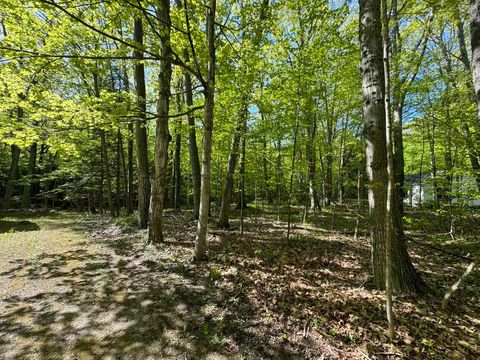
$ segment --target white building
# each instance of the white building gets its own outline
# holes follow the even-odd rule
[[[407,195],[403,200],[405,204],[416,207],[416,206],[433,204],[435,200],[435,194],[433,184],[433,179],[430,174],[424,174],[420,175],[405,175],[405,188],[407,191]],[[469,175],[464,175],[460,176],[454,176],[451,189],[452,197],[452,203],[461,206],[467,205],[473,207],[480,207],[480,194],[474,177]],[[438,174],[438,187],[440,187],[442,183],[442,179],[441,174]]]

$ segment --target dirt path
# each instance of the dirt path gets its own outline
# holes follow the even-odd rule
[[[214,307],[207,305],[210,295],[206,289],[191,278],[187,270],[172,262],[170,267],[167,259],[156,259],[157,254],[144,251],[140,254],[133,249],[135,242],[115,235],[116,228],[103,228],[103,233],[89,238],[81,232],[87,230],[76,219],[76,214],[52,214],[42,217],[21,218],[9,217],[0,220],[0,359],[148,359],[171,358],[185,359],[200,358],[233,358],[235,354],[223,355],[212,350],[212,342],[205,340],[202,334],[208,335],[208,328],[202,327],[206,317],[216,317]]]

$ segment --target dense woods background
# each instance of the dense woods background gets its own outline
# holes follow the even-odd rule
[[[480,191],[480,1],[432,0],[362,0],[358,1],[296,0],[190,0],[122,1],[0,0],[0,201],[3,216],[29,216],[46,209],[87,211],[96,221],[120,224],[139,230],[141,240],[166,248],[177,241],[194,242],[188,256],[215,263],[226,247],[215,242],[217,236],[228,242],[253,241],[278,226],[279,241],[300,242],[307,252],[321,246],[307,239],[312,229],[323,229],[325,236],[344,236],[366,247],[351,256],[363,257],[367,280],[356,277],[373,291],[386,290],[389,338],[393,339],[406,331],[401,316],[396,327],[392,306],[395,294],[400,305],[412,300],[400,296],[431,296],[445,312],[451,297],[460,296],[462,305],[478,302],[478,284],[467,281],[477,262]],[[442,352],[432,344],[428,351],[410,343],[396,343],[394,350],[365,350],[367,356],[399,356],[436,357]],[[418,251],[432,255],[435,270],[445,255],[459,271],[454,279],[432,280]],[[463,345],[455,345],[449,356],[472,359],[478,350],[478,313]],[[221,278],[221,271],[207,263],[194,264],[210,278]],[[277,256],[254,246],[250,255],[273,258],[290,254],[290,247]],[[462,285],[467,280],[466,295],[453,295]],[[303,267],[308,261],[299,256],[295,264]],[[313,326],[310,314],[305,329]],[[414,341],[423,344],[419,333]]]

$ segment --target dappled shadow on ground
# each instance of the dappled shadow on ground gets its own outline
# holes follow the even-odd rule
[[[38,225],[36,223],[24,220],[20,221],[0,220],[0,233],[22,232],[35,231],[36,231],[40,229]]]
[[[395,297],[398,338],[391,346],[386,338],[386,325],[383,294],[372,288],[369,239],[361,234],[356,241],[346,230],[357,221],[348,209],[337,209],[334,218],[332,208],[329,212],[320,214],[308,224],[294,225],[291,238],[286,240],[286,223],[276,220],[275,214],[247,213],[244,236],[238,233],[238,221],[232,221],[233,231],[213,230],[209,241],[209,262],[203,269],[205,277],[214,269],[220,276],[211,284],[228,299],[225,306],[230,312],[226,318],[230,324],[242,323],[247,325],[237,326],[238,341],[253,348],[263,348],[248,338],[257,335],[263,336],[269,341],[262,346],[280,345],[302,358],[386,358],[390,357],[423,358],[475,358],[478,351],[480,324],[478,298],[480,291],[478,279],[469,277],[446,311],[439,309],[445,288],[455,282],[464,270],[464,264],[456,259],[442,256],[423,247],[409,244],[414,262],[434,292],[423,299],[405,295]],[[173,240],[167,248],[181,252],[184,247]],[[180,239],[194,237],[191,233],[176,235]],[[365,227],[365,215],[361,216]]]
[[[0,271],[0,281],[15,281],[29,291],[21,289],[0,299],[0,353],[8,359],[53,359],[76,358],[81,359],[130,358],[137,359],[182,358],[233,358],[239,353],[235,340],[222,334],[230,332],[236,335],[238,329],[233,322],[229,324],[225,319],[225,311],[216,305],[225,301],[222,294],[216,293],[207,280],[195,274],[195,266],[165,258],[163,254],[151,248],[145,248],[137,238],[123,235],[117,232],[115,236],[102,236],[98,231],[90,241],[78,243],[73,247],[54,254],[52,249],[31,259],[12,259],[5,270]],[[282,348],[267,347],[264,352],[255,352],[261,358],[289,358],[294,356]],[[72,223],[57,222],[55,228],[72,228]],[[112,225],[103,224],[105,234],[111,234]],[[40,285],[36,287],[25,286],[26,282]],[[75,229],[89,229],[84,224]],[[259,338],[255,342],[262,343],[263,339]]]
[[[56,253],[51,250],[32,259],[12,259],[5,270],[0,270],[0,279],[43,285],[26,291],[13,292],[0,300],[0,353],[7,354],[7,358],[37,358],[44,359],[67,358],[160,358],[199,359],[208,358],[295,359],[418,358],[475,358],[478,348],[479,312],[477,279],[466,280],[466,290],[452,300],[450,308],[445,312],[439,310],[440,296],[418,299],[407,296],[396,297],[398,340],[391,345],[386,342],[383,294],[371,289],[369,242],[364,236],[355,240],[338,229],[329,232],[332,216],[321,215],[310,224],[294,226],[291,239],[286,239],[286,224],[263,214],[247,215],[245,233],[241,235],[236,231],[212,231],[209,237],[208,263],[191,263],[195,225],[188,214],[179,213],[166,218],[166,243],[155,248],[143,245],[143,232],[125,231],[116,225],[93,216],[79,223],[66,220],[49,223],[50,227],[91,233],[90,240],[81,239],[75,246]],[[463,271],[462,264],[413,246],[413,257],[428,282],[435,287],[450,285]],[[353,221],[337,212],[338,224]],[[238,230],[238,221],[232,221],[233,228]],[[321,216],[326,216],[327,226]]]

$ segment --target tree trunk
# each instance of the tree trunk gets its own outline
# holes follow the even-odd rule
[[[204,85],[205,107],[204,130],[202,162],[201,187],[200,205],[194,256],[195,260],[201,260],[205,258],[206,254],[206,237],[207,233],[210,198],[211,157],[212,147],[213,123],[215,95],[215,69],[216,63],[215,40],[215,28],[216,0],[210,0],[209,5],[206,24],[207,36],[208,58],[208,75]]]
[[[374,285],[378,288],[385,289],[386,249],[386,211],[387,189],[386,185],[388,180],[387,164],[385,116],[385,81],[384,77],[380,9],[380,0],[360,0],[360,33],[362,61],[361,65],[363,102],[364,129],[366,140],[366,170],[369,182],[368,191],[372,245],[372,254]],[[392,239],[392,267],[396,270],[392,274],[391,284],[393,292],[421,292],[424,287],[421,279],[415,270],[408,254],[404,241],[399,236]]]
[[[263,136],[262,143],[263,154],[262,158],[263,166],[264,189],[264,201],[265,199],[269,205],[272,202],[272,198],[270,190],[268,167],[267,156],[267,142],[265,138]]]
[[[247,109],[245,105],[239,115],[238,124],[232,135],[232,140],[227,166],[224,188],[219,215],[218,223],[217,225],[221,228],[229,228],[229,215],[233,189],[234,179],[234,174],[238,157],[238,151],[244,124],[247,114]]]
[[[116,187],[115,192],[116,190],[115,205],[115,214],[117,217],[120,216],[121,203],[120,199],[121,193],[121,158],[121,145],[122,139],[120,129],[117,129],[116,160]]]
[[[478,147],[480,146],[480,0],[470,0],[470,31],[471,39],[472,61],[473,86],[477,105],[478,115],[474,122],[474,126],[476,134],[476,142],[475,146],[470,146],[470,150],[475,161],[475,167],[474,169],[479,189],[480,189],[480,168],[479,161],[480,151]],[[462,53],[467,52],[464,49]]]
[[[134,57],[139,60],[135,64],[135,81],[137,102],[138,116],[135,126],[136,140],[137,173],[138,179],[138,208],[139,226],[143,229],[147,228],[148,224],[148,217],[150,197],[149,164],[148,166],[148,143],[147,132],[146,109],[146,96],[144,63],[142,62],[143,54],[141,51],[135,50]],[[140,45],[143,45],[143,26],[141,18],[136,18],[134,22],[134,41]]]
[[[310,201],[310,207],[313,211],[318,208],[320,208],[316,186],[317,186],[316,181],[316,128],[317,126],[315,117],[313,117],[311,123],[309,124],[307,137],[306,144],[306,154],[308,173],[308,185]]]
[[[173,207],[176,211],[180,209],[181,179],[181,142],[182,140],[181,125],[180,121],[177,121],[175,132],[176,132],[175,141],[174,161],[173,168],[173,202]],[[179,112],[182,108],[182,101],[180,95],[177,95],[177,101]]]
[[[106,181],[107,189],[107,199],[108,199],[110,215],[115,218],[115,210],[112,192],[112,184],[110,172],[110,169],[108,153],[106,141],[106,135],[104,130],[100,130],[101,144],[101,150],[103,154],[103,161],[105,172]]]
[[[14,185],[18,177],[18,167],[20,155],[20,150],[18,146],[12,144],[11,149],[11,161],[8,179],[7,181],[6,188],[3,201],[3,208],[6,209],[11,206],[11,200],[13,195],[14,189]],[[17,110],[20,112],[20,108]]]
[[[99,181],[98,198],[99,210],[99,214],[102,215],[104,214],[104,155],[103,148],[104,147],[100,146],[100,176]]]
[[[436,209],[439,207],[438,195],[437,176],[436,154],[435,151],[435,136],[436,126],[435,119],[432,119],[431,127],[428,127],[430,131],[429,132],[430,163],[431,177],[432,181],[433,195],[433,203]]]
[[[29,181],[25,184],[23,189],[22,204],[21,203],[22,208],[28,208],[30,205],[30,200],[32,192],[33,177],[35,174],[36,167],[37,147],[37,143],[35,142],[30,146],[29,153],[29,159],[27,175]]]
[[[281,187],[283,174],[282,173],[282,167],[281,146],[281,138],[279,137],[277,141],[277,145],[276,147],[277,151],[276,168],[276,194],[277,216],[277,221],[281,220],[280,219],[281,194]]]
[[[157,10],[157,14],[160,24],[161,41],[160,54],[163,58],[160,62],[159,85],[159,99],[157,109],[156,138],[155,144],[154,171],[152,182],[148,234],[148,240],[152,243],[158,243],[163,241],[163,212],[165,203],[166,177],[169,135],[168,130],[168,122],[170,99],[170,85],[172,73],[170,39],[171,24],[170,13],[170,0],[161,0],[161,6]]]
[[[192,174],[193,201],[194,209],[193,214],[195,219],[198,219],[199,215],[201,183],[201,180],[199,155],[196,136],[195,119],[191,113],[187,113],[186,117],[188,128],[188,146],[191,170]],[[187,109],[193,106],[192,84],[191,77],[187,70],[184,70],[183,75],[185,102]],[[184,49],[184,56],[188,62],[188,51]]]
[[[394,208],[395,180],[394,157],[392,133],[392,124],[390,110],[390,77],[389,58],[390,46],[387,9],[387,0],[381,0],[382,37],[383,39],[383,57],[385,90],[384,98],[385,110],[386,141],[387,163],[387,174],[388,180],[386,202],[386,215],[387,219],[386,226],[385,246],[386,250],[385,255],[385,271],[386,307],[386,311],[388,323],[388,334],[390,339],[393,340],[395,336],[394,325],[393,302],[392,289],[392,245],[396,236],[394,225]]]
[[[124,172],[124,178],[126,178],[126,214],[130,216],[133,212],[134,194],[134,187],[133,180],[134,182],[133,165],[133,151],[134,121],[129,121],[127,129],[128,133],[127,140],[127,164],[125,170],[125,158],[124,154],[123,143],[122,144],[122,152]],[[126,68],[124,68],[124,89],[128,94],[130,91],[130,85]]]
[[[293,193],[293,182],[295,167],[296,156],[297,138],[299,126],[299,105],[297,104],[296,114],[295,129],[294,127],[293,147],[292,160],[290,172],[289,192],[288,201],[288,209],[287,232],[287,241],[290,237],[291,229],[291,205]],[[300,91],[300,89],[297,90]]]
[[[325,165],[325,204],[329,206],[333,198],[333,125],[331,124],[331,120],[327,120],[327,137],[326,142]]]
[[[242,210],[242,217],[243,215],[243,211],[247,206],[245,195],[245,164],[246,158],[245,160],[246,146],[246,136],[247,124],[245,119],[242,129],[241,150],[239,173],[240,177],[239,182],[239,194],[236,209]],[[243,216],[242,219],[243,221]]]

